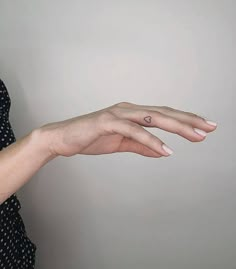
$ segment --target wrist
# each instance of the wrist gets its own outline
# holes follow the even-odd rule
[[[30,135],[31,137],[31,142],[33,146],[38,147],[40,151],[44,157],[45,158],[45,162],[49,161],[57,157],[58,155],[50,149],[53,141],[52,132],[43,126],[33,130]]]

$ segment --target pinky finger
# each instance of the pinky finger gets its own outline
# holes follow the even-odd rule
[[[124,119],[120,120],[119,118],[119,120],[115,120],[111,126],[112,130],[113,133],[117,133],[122,135],[127,138],[129,138],[139,143],[144,145],[154,151],[164,156],[168,156],[174,152],[166,146],[160,139],[149,132],[142,127],[138,124]]]

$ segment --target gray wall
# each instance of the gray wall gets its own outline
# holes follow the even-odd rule
[[[46,165],[17,193],[23,206],[21,211],[29,236],[38,245],[36,269],[66,268],[73,269],[199,269],[236,269],[236,214],[235,147],[233,138],[235,131],[235,108],[232,101],[235,97],[236,43],[236,2],[227,0],[217,1],[210,0],[182,1],[166,0],[120,1],[71,1],[26,1],[0,0],[0,75],[8,87],[12,102],[10,118],[17,138],[48,122],[57,121],[94,111],[122,101],[151,105],[165,105],[199,114],[218,123],[218,129],[202,143],[192,143],[178,136],[156,129],[148,129],[175,150],[174,155],[168,158],[153,159],[130,153],[94,156],[77,155],[71,158],[59,157]]]

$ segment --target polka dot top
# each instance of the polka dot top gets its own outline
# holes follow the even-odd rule
[[[35,264],[35,258],[36,246],[27,236],[24,224],[19,212],[21,208],[20,202],[17,198],[16,194],[12,194],[7,200],[0,205],[0,269],[30,269],[34,268]],[[7,89],[2,81],[0,79],[0,151],[16,141],[11,125],[9,121],[9,114],[11,102]]]

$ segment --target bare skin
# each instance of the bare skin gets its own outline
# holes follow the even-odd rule
[[[162,148],[163,142],[158,138],[146,130],[141,126],[159,128],[169,132],[177,134],[192,142],[199,142],[204,140],[205,136],[200,135],[194,131],[194,127],[208,133],[214,131],[216,127],[209,124],[201,117],[195,114],[174,109],[169,107],[157,106],[148,106],[122,102],[98,111],[56,123],[48,124],[42,127],[42,130],[48,131],[52,134],[53,138],[49,148],[53,155],[58,156],[72,156],[76,154],[105,154],[117,152],[132,152],[149,157],[161,157],[170,155]]]
[[[199,142],[204,140],[206,134],[215,130],[216,126],[210,125],[202,118],[195,114],[174,109],[169,107],[157,106],[146,106],[122,102],[95,112],[61,121],[46,124],[34,130],[7,147],[0,152],[0,204],[18,190],[44,165],[58,156],[62,156],[69,157],[78,154],[94,155],[121,152],[133,152],[144,156],[156,158],[167,157],[172,153],[170,149],[166,152],[163,147],[164,143],[160,139],[143,128],[146,127],[159,128],[166,131],[177,134],[192,142]],[[194,128],[204,131],[203,136],[196,133]]]

